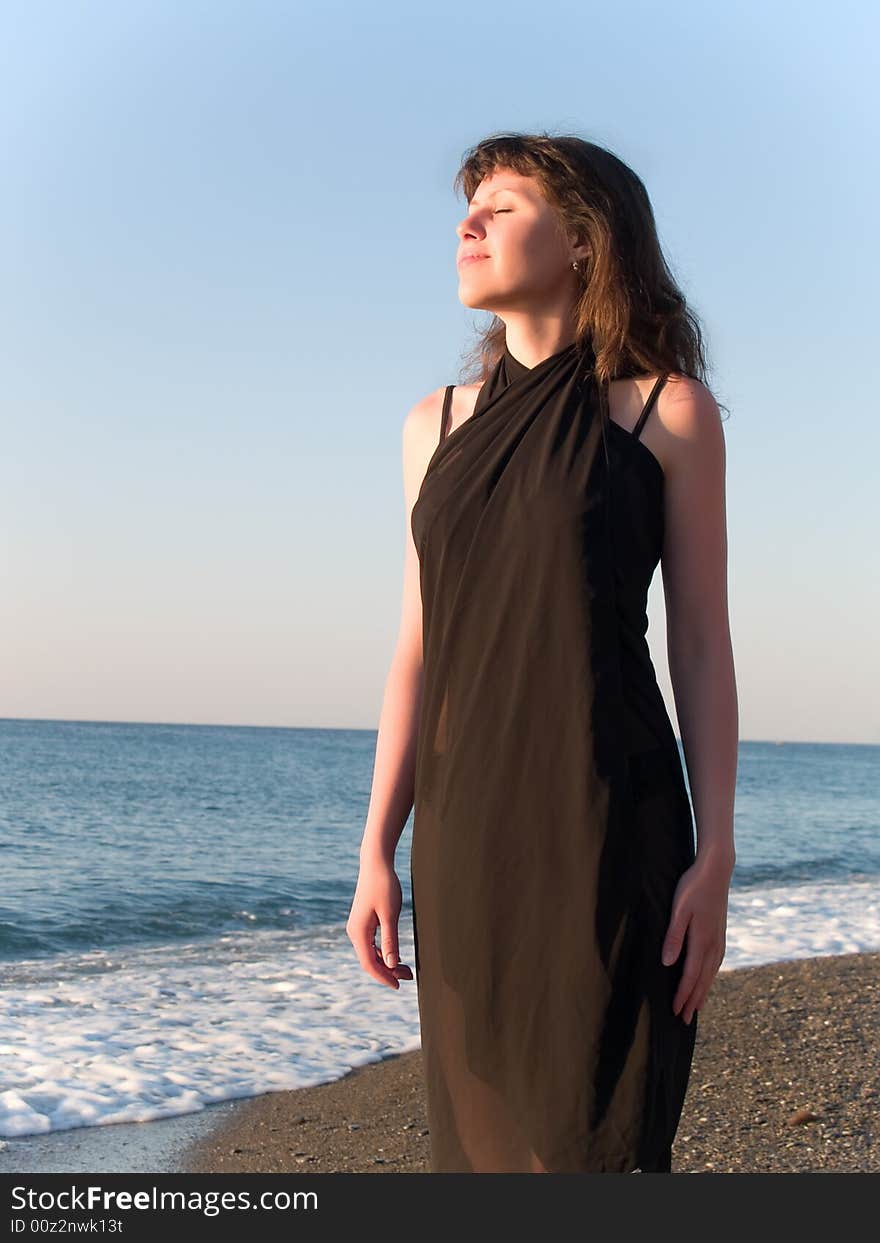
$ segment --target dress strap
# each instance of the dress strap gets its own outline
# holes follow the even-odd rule
[[[632,435],[637,438],[639,437],[645,422],[663,386],[668,378],[668,374],[661,374],[653,387],[637,422],[632,431]]]
[[[455,385],[449,385],[446,389],[443,402],[440,426],[440,434],[438,444],[442,442],[446,436],[448,420],[452,402],[452,396]]]

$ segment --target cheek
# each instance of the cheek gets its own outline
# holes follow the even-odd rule
[[[522,215],[517,222],[521,239],[524,247],[530,253],[549,258],[558,256],[566,243],[554,218],[544,216],[527,218]],[[509,217],[512,221],[515,217]]]
[[[550,280],[555,282],[564,268],[566,257],[557,234],[548,229],[535,230],[526,240],[522,253],[527,267],[538,277],[546,276]]]

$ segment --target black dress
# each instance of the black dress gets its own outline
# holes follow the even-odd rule
[[[592,348],[575,343],[528,369],[506,350],[481,388],[471,417],[445,437],[452,386],[447,390],[438,442],[410,517],[421,571],[424,676],[417,745],[411,874],[417,988],[433,1172],[619,1172],[671,1170],[671,1148],[687,1088],[697,1027],[671,1011],[688,944],[670,968],[660,962],[675,885],[694,859],[693,821],[678,749],[647,646],[647,594],[663,545],[664,473],[638,436],[666,377],[661,375],[632,434],[608,419],[606,391],[595,383]]]

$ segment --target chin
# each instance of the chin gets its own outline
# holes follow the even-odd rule
[[[463,306],[473,310],[490,311],[492,308],[487,305],[485,300],[476,297],[459,294],[459,300]]]
[[[490,311],[494,310],[491,303],[495,300],[489,291],[484,289],[470,288],[466,283],[462,282],[459,287],[458,296],[461,303],[469,309]]]

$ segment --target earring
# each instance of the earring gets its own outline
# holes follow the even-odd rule
[[[572,265],[573,270],[578,271],[579,269],[577,260],[573,261],[571,267]]]

